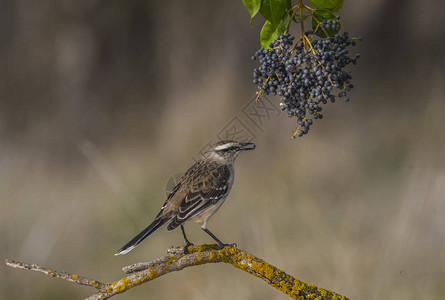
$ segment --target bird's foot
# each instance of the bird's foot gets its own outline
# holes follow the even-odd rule
[[[188,249],[189,246],[194,246],[194,244],[188,241],[186,241],[186,243],[183,248],[184,252],[184,254],[190,254],[189,250]]]
[[[235,243],[227,244],[221,243],[219,244],[218,245],[218,250],[220,250],[226,247],[237,247],[237,244]]]

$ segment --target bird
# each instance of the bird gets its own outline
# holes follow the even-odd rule
[[[168,232],[180,226],[184,238],[185,244],[184,248],[187,252],[188,246],[193,245],[187,238],[184,227],[184,223],[189,220],[200,224],[201,228],[217,242],[219,250],[230,244],[225,244],[218,239],[207,227],[207,223],[209,219],[222,205],[226,199],[230,191],[234,181],[234,162],[240,152],[255,149],[255,144],[248,142],[239,142],[231,140],[226,140],[217,142],[194,163],[179,180],[177,184],[170,193],[153,222],[117,251],[116,256],[126,254],[132,250],[146,238],[164,225],[166,225]]]

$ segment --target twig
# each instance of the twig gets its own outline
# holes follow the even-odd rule
[[[28,264],[6,259],[6,264],[14,268],[19,268],[41,272],[49,276],[55,277],[67,280],[77,284],[95,287],[99,292],[87,298],[87,300],[100,299],[107,299],[113,296],[124,292],[132,288],[171,272],[175,271],[179,271],[187,267],[211,263],[228,263],[242,270],[262,279],[272,286],[295,299],[346,300],[347,298],[325,289],[309,284],[303,282],[287,274],[283,271],[252,255],[233,246],[228,246],[220,250],[216,249],[216,245],[201,245],[199,246],[189,246],[186,254],[182,247],[171,248],[167,250],[168,255],[159,258],[150,262],[140,262],[123,268],[123,271],[129,275],[118,280],[112,283],[104,283],[74,274],[53,270],[33,264]]]
[[[61,271],[54,270],[34,264],[24,263],[9,259],[6,259],[5,263],[10,267],[15,268],[35,271],[43,273],[48,276],[63,279],[74,283],[80,285],[91,286],[99,290],[105,289],[106,284],[99,282],[99,281],[82,276]]]

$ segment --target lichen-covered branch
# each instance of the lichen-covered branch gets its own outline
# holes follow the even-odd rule
[[[32,270],[42,272],[46,275],[63,279],[79,284],[91,286],[96,288],[99,292],[86,299],[90,300],[97,299],[106,299],[161,276],[174,271],[179,271],[187,267],[211,263],[228,263],[240,269],[264,280],[271,286],[276,288],[286,294],[295,299],[302,300],[308,299],[327,300],[338,300],[347,298],[325,289],[309,284],[303,282],[287,274],[283,271],[248,253],[233,246],[228,246],[220,250],[216,249],[216,245],[203,245],[199,246],[189,246],[185,254],[183,247],[171,248],[167,250],[168,255],[146,263],[139,263],[124,267],[123,271],[129,275],[111,283],[104,283],[73,274],[52,270],[33,264],[27,264],[18,262],[11,260],[6,260],[6,264],[11,267]]]

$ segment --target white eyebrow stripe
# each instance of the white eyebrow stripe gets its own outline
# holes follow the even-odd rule
[[[231,143],[225,143],[227,144],[220,145],[216,147],[215,148],[216,151],[218,151],[222,150],[227,149],[235,144]]]

